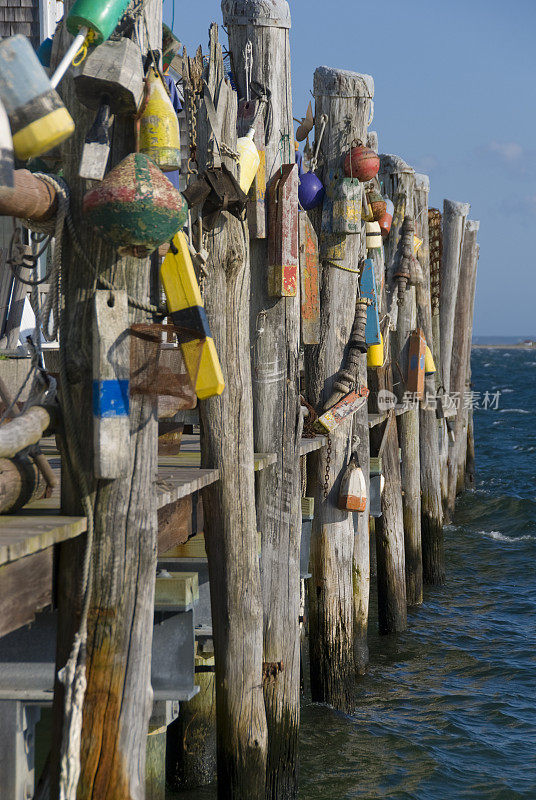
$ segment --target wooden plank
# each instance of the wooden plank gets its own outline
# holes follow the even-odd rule
[[[187,540],[192,533],[192,496],[189,495],[168,505],[158,508],[158,550],[159,556],[174,548]]]
[[[306,345],[317,344],[320,340],[320,287],[319,283],[320,271],[318,245],[318,238],[306,211],[299,211],[299,252],[300,274],[301,335],[302,343]]]
[[[302,456],[320,449],[326,446],[328,441],[328,436],[318,435],[313,438],[301,438],[299,446],[299,455]]]
[[[68,516],[39,510],[37,514],[26,513],[22,515],[12,516],[0,516],[0,564],[5,564],[43,550],[55,544],[75,538],[87,530],[87,522],[85,517]]]
[[[218,469],[199,469],[188,467],[161,467],[159,471],[156,483],[157,493],[157,507],[161,508],[166,505],[189,495],[219,480],[220,474]]]
[[[155,610],[184,611],[191,609],[199,598],[198,572],[191,572],[167,571],[163,574],[157,575],[155,589]]]
[[[4,636],[22,626],[31,623],[35,618],[35,614],[52,603],[53,551],[51,546],[41,552],[32,554],[11,563],[0,566],[0,637]]]

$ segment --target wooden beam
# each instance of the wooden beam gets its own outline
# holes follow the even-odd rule
[[[359,593],[366,588],[359,586],[355,600],[353,587],[354,553],[360,558],[366,556],[365,551],[354,551],[355,536],[352,514],[337,508],[340,481],[349,459],[353,423],[351,418],[344,421],[329,437],[328,447],[312,454],[308,465],[309,495],[314,496],[315,506],[311,544],[311,577],[309,595],[311,689],[314,700],[329,703],[342,710],[354,707],[356,671],[362,671],[366,653],[363,644],[364,627]],[[343,364],[354,320],[358,281],[357,270],[362,249],[362,236],[358,234],[340,235],[339,240],[342,270],[328,260],[333,237],[327,238],[318,230],[323,260],[321,298],[321,342],[306,353],[307,398],[319,412],[332,394],[334,378]],[[329,191],[340,173],[341,161],[354,139],[365,140],[374,88],[372,77],[348,71],[320,67],[315,70],[314,85],[317,127],[324,113],[328,119],[320,150],[323,167],[320,176]],[[360,427],[366,447],[367,409],[366,403],[360,412]],[[356,381],[365,379],[363,367],[366,358],[363,353],[355,377]],[[359,638],[359,646],[354,653],[354,625]]]
[[[30,407],[15,418],[0,427],[0,458],[12,457],[30,445],[38,443],[46,429],[50,426],[51,420],[49,411],[41,406],[35,405]]]
[[[422,563],[423,582],[433,584],[442,583],[444,579],[443,524],[439,454],[438,423],[433,402],[429,408],[426,403],[421,403],[419,415],[421,511]],[[425,175],[417,174],[414,198],[416,234],[423,242],[417,254],[423,273],[424,282],[416,287],[417,316],[417,324],[424,332],[427,343],[433,354],[437,366],[440,362],[438,355],[435,351],[434,344],[430,284],[430,257],[428,217],[429,178]],[[435,395],[435,378],[425,386],[425,390]]]
[[[456,496],[464,487],[463,475],[465,471],[465,466],[468,435],[468,408],[465,403],[465,394],[468,389],[467,378],[470,373],[470,361],[473,323],[473,309],[478,257],[477,236],[480,222],[467,219],[465,229],[455,312],[450,383],[452,393],[456,393],[459,405],[457,414],[454,420],[454,429],[455,441],[449,445],[448,460],[448,483],[447,514],[451,520],[454,513]]]
[[[53,217],[57,208],[57,194],[55,189],[48,183],[25,169],[20,169],[14,171],[14,187],[10,189],[0,188],[0,215],[31,219],[36,222],[43,222]]]
[[[203,490],[204,528],[209,570],[216,673],[218,786],[220,798],[264,800],[267,741],[267,731],[262,689],[262,599],[257,543],[253,462],[253,428],[249,328],[249,261],[247,224],[224,211],[218,226],[206,239],[208,253],[205,306],[226,383],[223,394],[200,401],[202,466],[219,470],[219,481]],[[220,140],[236,151],[236,96],[225,76],[217,25],[210,26],[210,55],[205,77],[208,89],[218,99],[218,112],[223,120]],[[209,160],[208,144],[211,138],[211,127],[202,105],[198,117],[198,164],[202,170]],[[236,163],[225,156],[222,161],[236,175]]]
[[[35,618],[36,613],[42,610],[52,603],[53,547],[49,547],[41,552],[32,554],[11,563],[0,566],[0,638],[17,629],[32,622]]]
[[[268,664],[283,663],[284,667],[264,675],[264,699],[268,729],[267,775],[266,798],[293,797],[297,790],[297,770],[300,671],[299,660],[299,622],[301,515],[299,457],[301,426],[299,395],[300,301],[298,288],[296,297],[272,297],[268,287],[269,239],[251,238],[251,287],[250,324],[253,388],[254,439],[256,452],[277,454],[274,465],[258,474],[256,482],[257,521],[262,538],[261,573],[263,600],[263,661]],[[275,0],[268,5],[264,2],[247,3],[224,0],[222,8],[234,64],[234,73],[241,98],[246,96],[244,54],[248,39],[252,47],[252,80],[269,89],[271,123],[265,145],[267,197],[283,166],[295,160],[291,81],[290,34],[291,15],[287,0]],[[288,227],[283,231],[287,244],[293,244],[298,231]],[[277,231],[269,231],[269,236],[277,235]]]

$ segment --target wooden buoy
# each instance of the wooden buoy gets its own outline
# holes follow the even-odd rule
[[[372,221],[370,222],[366,222],[366,242],[367,250],[378,249],[382,247],[382,238],[380,226],[377,221]]]
[[[0,101],[0,189],[8,189],[14,187],[14,166],[13,145],[10,127],[8,117],[2,102]]]
[[[374,221],[379,222],[382,220],[386,212],[387,205],[385,200],[378,191],[374,190],[368,192],[368,203],[369,203]]]
[[[29,41],[23,35],[16,35],[0,42],[0,96],[10,121],[13,144],[16,156],[22,160],[42,155],[69,137],[73,132],[75,127],[74,122],[58,94],[53,88]]]
[[[268,190],[268,291],[271,297],[297,296],[298,244],[298,168],[296,164],[285,164],[271,179]]]
[[[361,214],[362,201],[361,196],[362,188],[360,182],[355,178],[340,178],[334,182],[333,189],[331,184],[327,193],[331,203],[325,202],[323,207],[322,226],[323,233],[344,234],[360,234],[362,225]],[[326,212],[331,211],[330,230],[326,226]]]
[[[178,330],[178,337],[186,366],[193,386],[199,399],[205,399],[222,393],[225,385],[218,357],[209,326],[190,255],[186,237],[182,231],[174,237],[169,250],[161,266],[160,275],[166,296],[167,304],[171,319]]]
[[[406,384],[408,391],[415,394],[420,400],[424,397],[425,355],[426,343],[421,329],[416,329],[411,334],[409,338],[408,372]]]
[[[112,170],[101,183],[85,194],[83,201],[83,212],[87,222],[95,227],[99,234],[116,245],[121,253],[142,258],[173,237],[185,224],[187,217],[187,204],[182,196],[161,171],[145,154],[135,153],[129,155]]]
[[[376,344],[370,345],[367,351],[367,368],[379,368],[383,366],[384,362],[384,353],[383,338],[380,332],[380,342]]]
[[[315,230],[306,212],[299,211],[299,242],[301,322],[301,339],[303,344],[317,344],[320,340],[320,282],[318,242]]]
[[[155,68],[151,66],[147,74],[144,100],[138,123],[139,127],[139,151],[147,156],[163,171],[174,171],[180,168],[180,135],[178,119],[164,85]]]
[[[360,289],[361,297],[370,301],[367,307],[367,316],[365,332],[365,340],[367,346],[379,344],[381,336],[380,329],[378,307],[378,301],[376,291],[376,282],[375,277],[374,264],[372,259],[367,258],[364,263],[360,280]]]
[[[369,393],[368,387],[358,387],[357,389],[350,392],[320,416],[315,423],[315,429],[322,433],[334,431],[342,422],[350,417],[365,404]]]
[[[260,100],[240,100],[238,110],[238,133],[245,136],[250,129],[254,129],[253,141],[259,157],[259,163],[249,193],[247,216],[249,230],[251,238],[266,238],[266,157],[265,146],[264,117],[260,108]],[[241,166],[240,177],[240,184],[242,188],[243,172]],[[237,151],[241,152],[239,144],[241,139],[237,140]]]
[[[111,130],[115,115],[135,115],[143,96],[144,76],[140,47],[132,40],[123,37],[117,41],[108,41],[95,48],[82,64],[79,73],[73,78],[78,100],[88,108],[97,109],[97,116],[87,135],[83,149],[79,172],[81,178],[103,180],[109,155],[111,142]]]
[[[130,458],[129,411],[130,365],[130,348],[129,337],[125,335],[128,328],[128,308],[126,291],[118,291],[99,290],[95,292],[93,326],[93,418],[94,474],[97,479],[114,479],[122,476],[127,470]]]
[[[386,238],[389,234],[391,227],[393,218],[394,210],[394,204],[390,198],[385,198],[386,207],[383,216],[378,220],[380,227],[381,233],[383,238]]]
[[[254,141],[256,130],[252,125],[248,130],[245,136],[241,137],[237,140],[237,151],[239,155],[239,180],[240,188],[246,193],[248,193],[259,168],[260,164],[260,156]]]
[[[354,453],[343,475],[340,486],[338,500],[338,509],[354,512],[365,512],[367,505],[367,492],[365,478],[363,472],[358,463],[356,455]]]

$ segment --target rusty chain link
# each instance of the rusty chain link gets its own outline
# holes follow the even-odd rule
[[[329,488],[330,467],[331,463],[332,441],[330,436],[328,435],[327,447],[327,451],[325,473],[325,477],[323,491],[323,495],[325,501],[328,495]]]

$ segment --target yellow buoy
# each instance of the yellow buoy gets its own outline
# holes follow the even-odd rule
[[[432,353],[428,345],[426,345],[425,350],[425,374],[428,375],[436,373],[436,368]]]
[[[247,194],[252,184],[259,167],[260,161],[260,156],[253,140],[255,132],[255,128],[251,127],[246,136],[242,137],[237,140],[237,150],[239,154],[239,161],[240,173],[239,184],[241,189]]]
[[[374,344],[369,346],[367,352],[367,367],[371,368],[375,368],[382,367],[384,359],[383,338],[380,332],[380,344]]]
[[[146,78],[145,95],[139,119],[139,151],[147,156],[164,172],[177,170],[180,166],[180,133],[178,119],[164,84],[152,65]]]
[[[180,345],[187,370],[198,398],[202,399],[221,394],[225,386],[224,380],[214,342],[212,337],[188,247],[188,240],[181,230],[174,236],[170,249],[161,266],[160,275],[166,296],[168,310],[173,323],[184,332],[179,335]]]

